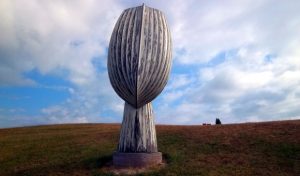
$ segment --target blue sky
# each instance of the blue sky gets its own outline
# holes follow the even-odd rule
[[[121,122],[124,103],[113,90],[109,82],[106,65],[108,43],[116,20],[124,9],[144,4],[162,10],[167,18],[173,39],[173,66],[169,81],[163,92],[153,102],[156,123],[167,124],[191,124],[214,123],[215,118],[220,118],[223,123],[236,123],[277,120],[300,119],[300,2],[296,0],[286,1],[257,0],[229,1],[194,1],[190,0],[152,1],[82,0],[68,1],[18,1],[2,0],[0,6],[0,128],[18,126],[45,124],[99,122]]]

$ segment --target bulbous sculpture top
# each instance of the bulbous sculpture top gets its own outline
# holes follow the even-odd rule
[[[108,60],[108,71],[111,84],[118,95],[124,100],[135,108],[139,108],[150,102],[161,93],[167,82],[171,66],[172,45],[170,32],[165,18],[162,12],[156,9],[144,5],[124,10],[117,22],[114,28],[109,45]]]

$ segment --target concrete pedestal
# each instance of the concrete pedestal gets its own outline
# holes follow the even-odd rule
[[[161,152],[147,153],[127,153],[115,152],[113,156],[113,165],[117,167],[147,167],[155,165],[162,163],[162,154]]]

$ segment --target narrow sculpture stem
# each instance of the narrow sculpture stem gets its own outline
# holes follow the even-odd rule
[[[121,130],[119,141],[118,150],[120,152],[146,152],[148,153],[157,152],[157,144],[155,127],[154,122],[154,117],[151,102],[137,109],[132,106],[126,102],[124,109],[124,115]]]

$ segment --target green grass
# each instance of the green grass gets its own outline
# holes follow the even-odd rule
[[[154,170],[138,175],[207,175],[211,176],[224,175],[272,175],[276,176],[295,175],[300,175],[300,120],[292,121],[216,126],[157,126],[157,134],[159,150],[162,152],[166,166],[158,170]],[[0,175],[75,175],[114,175],[103,168],[109,163],[111,163],[113,153],[116,149],[120,126],[108,124],[72,124],[68,125],[55,125],[31,127],[4,129],[0,129]]]

